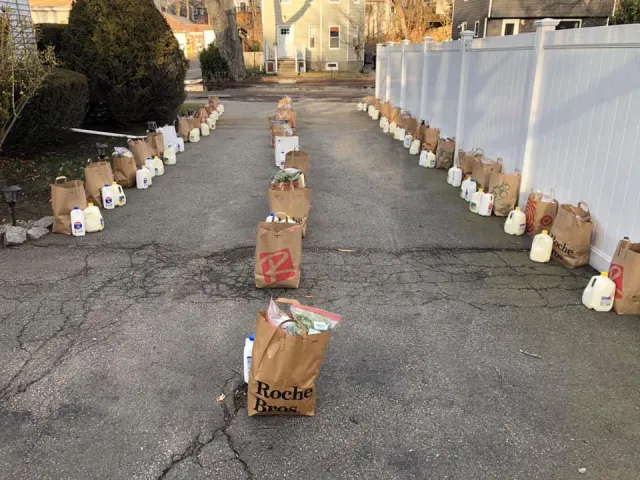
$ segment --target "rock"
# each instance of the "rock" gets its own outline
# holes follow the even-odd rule
[[[27,237],[31,240],[37,240],[49,234],[50,232],[48,228],[38,227],[33,227],[27,231]]]
[[[587,469],[583,467],[582,467],[578,469],[578,472],[581,474],[585,474],[587,471]]]
[[[15,246],[20,245],[26,241],[26,231],[24,228],[20,227],[9,226],[6,230],[4,237],[4,247]]]
[[[53,216],[46,216],[35,222],[34,223],[34,227],[44,228],[51,229],[53,224],[54,218]]]
[[[27,229],[27,230],[33,227],[35,223],[34,221],[28,220],[30,221],[21,220],[17,220],[17,226],[20,227]]]

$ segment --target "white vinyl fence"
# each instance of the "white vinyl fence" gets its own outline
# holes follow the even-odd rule
[[[600,270],[607,270],[617,243],[624,235],[640,242],[640,59],[640,24],[555,31],[556,20],[546,19],[537,22],[537,31],[531,34],[473,39],[473,32],[463,32],[461,41],[436,44],[426,37],[424,44],[377,45],[376,96],[440,129],[442,136],[455,137],[459,149],[481,148],[491,158],[503,157],[506,173],[519,169],[522,174],[520,203],[524,204],[530,190],[553,192],[560,203],[588,202],[595,226],[592,244],[591,265]]]

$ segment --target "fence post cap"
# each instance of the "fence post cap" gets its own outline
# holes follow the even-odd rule
[[[424,43],[431,43],[432,41],[432,37],[430,36],[425,36],[423,39]]]
[[[384,46],[384,43],[380,42],[376,43],[376,46]]]
[[[474,37],[474,32],[472,31],[466,30],[461,33],[461,37],[465,39],[470,39]]]
[[[410,44],[410,40],[406,39],[403,39],[402,42],[403,45],[408,45]]]
[[[536,27],[553,27],[557,26],[560,22],[560,21],[555,19],[549,18],[544,18],[546,19],[536,20],[535,23]]]
[[[385,43],[389,46],[393,46],[394,44],[394,42],[392,41],[388,41]]]

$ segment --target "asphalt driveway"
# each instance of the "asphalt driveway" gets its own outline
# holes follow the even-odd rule
[[[39,243],[0,254],[0,479],[278,479],[575,478],[638,479],[640,458],[640,318],[588,312],[579,302],[590,269],[572,270],[528,261],[527,240],[503,235],[501,219],[471,215],[441,172],[420,168],[401,145],[387,137],[351,104],[329,98],[304,98],[304,91],[292,90],[296,95],[301,143],[311,154],[312,214],[304,245],[302,284],[296,292],[271,292],[254,289],[252,276],[256,223],[267,214],[266,183],[275,170],[266,121],[274,103],[227,101],[225,115],[212,136],[193,146],[147,191],[128,191],[128,206],[105,213],[106,231],[80,239],[51,235]],[[272,293],[283,294],[341,313],[345,319],[331,341],[318,382],[318,403],[315,418],[247,418],[240,371],[243,342]]]

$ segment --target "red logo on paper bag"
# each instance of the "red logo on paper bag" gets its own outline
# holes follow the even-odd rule
[[[620,300],[623,296],[623,270],[624,270],[623,266],[616,264],[611,264],[609,272],[609,278],[616,284],[616,289],[615,298]]]
[[[270,253],[260,253],[259,257],[263,274],[267,283],[283,281],[294,278],[296,274],[289,249],[284,249]]]
[[[547,227],[551,226],[553,222],[553,218],[549,215],[544,215],[540,220],[540,225],[543,227]]]

